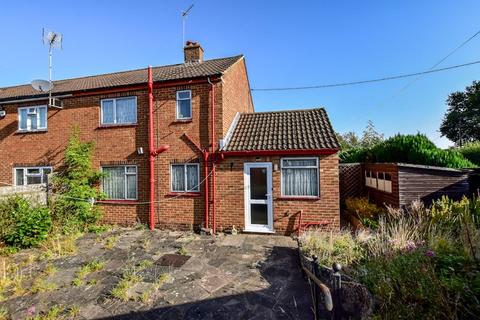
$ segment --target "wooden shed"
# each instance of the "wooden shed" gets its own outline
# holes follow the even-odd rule
[[[469,174],[472,170],[464,169],[457,169],[400,163],[366,163],[362,165],[364,191],[371,201],[379,205],[387,204],[396,207],[401,207],[409,204],[415,200],[421,200],[428,206],[432,201],[445,195],[451,198],[456,199],[469,194]]]

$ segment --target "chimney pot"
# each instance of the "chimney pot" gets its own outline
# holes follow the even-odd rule
[[[204,60],[204,51],[200,44],[198,42],[192,41],[188,41],[187,40],[184,48],[184,62],[186,63],[199,62],[203,62]]]

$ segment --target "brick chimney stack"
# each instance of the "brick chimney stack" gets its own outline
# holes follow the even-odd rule
[[[199,62],[203,62],[204,60],[204,51],[203,49],[198,42],[188,41],[187,40],[184,49],[184,62],[186,63]]]

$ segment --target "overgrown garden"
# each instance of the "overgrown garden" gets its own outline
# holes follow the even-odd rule
[[[52,177],[50,186],[52,191],[47,204],[34,203],[19,196],[13,196],[0,201],[0,249],[4,252],[15,251],[20,248],[26,248],[38,246],[50,239],[55,239],[64,235],[70,236],[94,228],[101,218],[101,209],[94,205],[92,199],[101,199],[102,195],[98,187],[101,177],[101,173],[93,169],[92,162],[92,154],[94,150],[94,142],[81,142],[79,130],[74,129],[69,140],[65,153],[64,165]]]
[[[438,200],[429,208],[418,202],[403,210],[390,208],[382,209],[370,204],[363,199],[350,199],[347,206],[350,211],[356,212],[367,227],[362,228],[356,232],[346,230],[339,233],[306,232],[300,239],[305,254],[318,256],[321,264],[331,266],[334,261],[344,265],[345,272],[364,284],[374,296],[375,304],[374,317],[385,319],[469,319],[476,318],[480,312],[480,199],[476,197],[472,199],[465,198],[460,201],[453,201],[447,198]]]

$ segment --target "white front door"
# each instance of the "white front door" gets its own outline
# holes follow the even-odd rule
[[[272,164],[266,162],[264,163],[257,162],[253,163],[244,163],[244,181],[245,203],[245,231],[256,232],[260,232],[273,233],[273,215]]]

